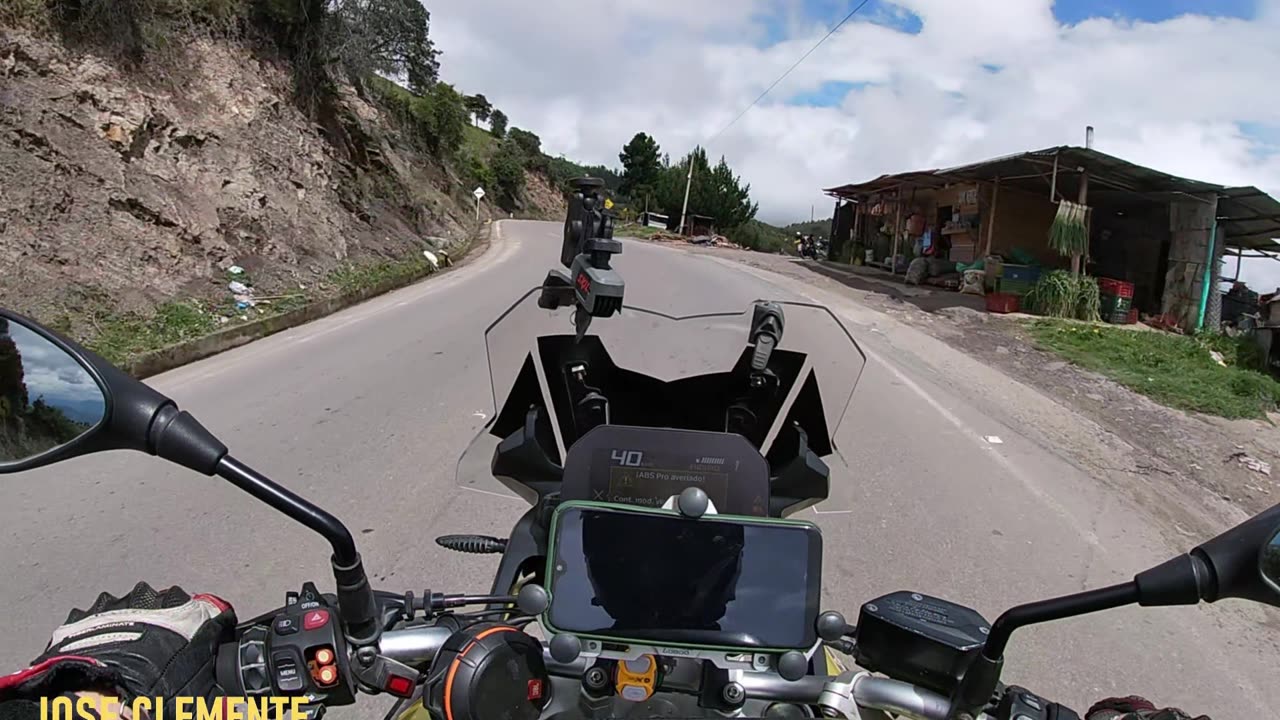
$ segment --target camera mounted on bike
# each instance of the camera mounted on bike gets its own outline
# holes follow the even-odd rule
[[[560,261],[570,271],[552,270],[547,276],[539,303],[541,307],[552,309],[572,304],[576,305],[575,323],[580,338],[593,317],[609,317],[621,310],[625,283],[620,275],[610,265],[612,256],[622,252],[621,242],[613,238],[614,218],[607,210],[603,179],[584,177],[571,181],[573,192],[569,198]]]

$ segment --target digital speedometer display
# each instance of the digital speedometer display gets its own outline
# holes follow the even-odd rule
[[[608,488],[600,488],[604,494],[598,501],[658,507],[670,496],[677,495],[687,487],[701,487],[718,507],[727,502],[728,486],[732,473],[738,469],[740,462],[722,457],[705,456],[689,457],[661,450],[629,450],[597,448],[591,466],[597,471],[608,467]]]
[[[744,437],[730,434],[618,426],[600,426],[581,438],[569,451],[564,468],[562,499],[628,504],[645,507],[660,507],[671,497],[690,487],[701,487],[719,512],[763,517],[768,514],[769,480],[767,463]]]

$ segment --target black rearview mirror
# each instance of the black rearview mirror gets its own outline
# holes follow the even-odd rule
[[[27,318],[0,308],[0,475],[19,472],[73,457],[107,450],[126,449],[146,452],[208,476],[219,476],[326,538],[333,550],[331,561],[338,586],[339,607],[348,636],[362,643],[375,643],[381,629],[377,605],[351,534],[337,518],[231,457],[225,445],[170,399],[90,351]]]
[[[1280,527],[1278,527],[1261,551],[1259,559],[1260,571],[1265,581],[1280,594]]]
[[[0,472],[9,472],[46,463],[74,452],[75,448],[105,427],[109,416],[110,396],[100,375],[76,353],[34,324],[29,326],[14,318],[0,316]]]

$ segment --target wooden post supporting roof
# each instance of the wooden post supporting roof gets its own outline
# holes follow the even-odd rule
[[[998,176],[994,179],[992,201],[988,216],[986,232],[986,238],[983,251],[980,257],[985,258],[990,255],[993,241],[994,230],[1000,184],[1000,177]]]

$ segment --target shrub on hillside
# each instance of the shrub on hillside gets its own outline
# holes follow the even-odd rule
[[[469,116],[461,95],[450,85],[443,83],[434,84],[424,96],[417,96],[393,82],[380,78],[373,78],[370,82],[370,88],[380,104],[406,125],[413,139],[432,153],[440,157],[450,156],[462,145],[469,120]]]

